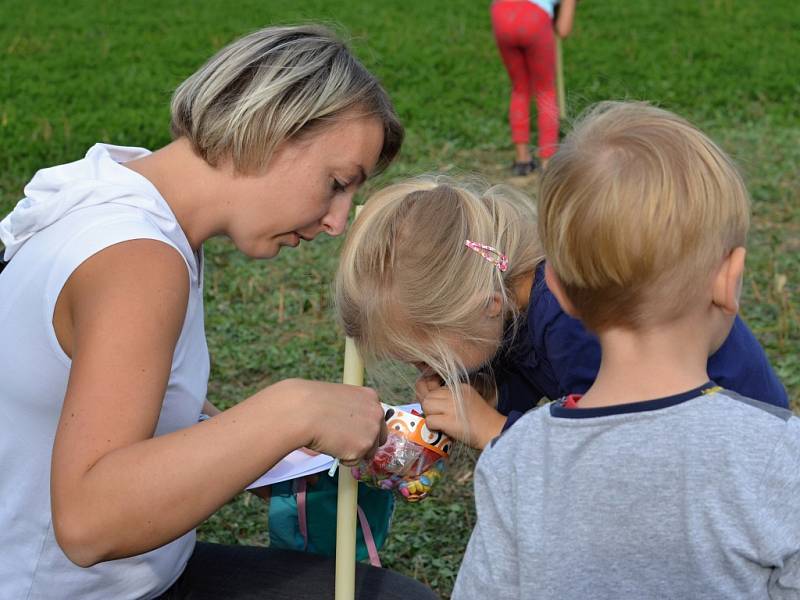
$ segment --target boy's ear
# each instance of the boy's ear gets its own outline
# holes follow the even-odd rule
[[[545,262],[545,280],[548,287],[556,298],[559,304],[566,314],[574,318],[580,318],[574,306],[565,293],[560,280],[557,275],[553,270],[548,262]]]
[[[727,315],[734,315],[738,312],[740,295],[745,262],[746,252],[745,247],[735,247],[723,261],[714,279],[712,293],[712,303],[721,308]]]

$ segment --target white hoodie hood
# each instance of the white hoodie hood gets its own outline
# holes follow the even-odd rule
[[[154,224],[171,240],[177,245],[190,267],[192,280],[196,282],[198,275],[196,258],[171,209],[155,187],[144,177],[120,164],[150,154],[149,150],[141,148],[96,144],[87,153],[84,159],[38,171],[24,189],[25,196],[0,223],[0,238],[5,246],[4,260],[9,261],[30,237],[72,212],[86,207],[109,203],[137,207],[145,211]]]

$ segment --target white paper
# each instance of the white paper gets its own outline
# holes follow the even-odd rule
[[[271,469],[250,485],[246,489],[255,488],[274,484],[280,482],[310,475],[329,469],[335,460],[330,456],[323,454],[312,456],[300,450],[295,450],[279,462]]]

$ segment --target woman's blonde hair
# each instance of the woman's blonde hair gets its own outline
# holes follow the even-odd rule
[[[705,283],[731,249],[745,244],[749,222],[750,196],[736,167],[722,149],[690,123],[673,113],[644,103],[605,102],[588,111],[563,142],[543,175],[539,195],[539,227],[549,264],[560,279],[566,293],[587,326],[596,330],[612,325],[635,327],[671,319],[708,289]]]
[[[173,138],[185,137],[190,141],[196,153],[213,166],[230,159],[237,172],[251,174],[263,169],[278,145],[284,141],[310,134],[342,117],[346,113],[359,117],[374,117],[383,122],[384,140],[377,169],[385,168],[393,159],[402,145],[404,132],[388,96],[377,80],[327,28],[315,24],[266,28],[252,33],[226,46],[179,86],[173,95],[171,129]]]
[[[389,359],[425,363],[460,397],[457,384],[468,375],[457,351],[459,345],[473,344],[496,351],[502,339],[487,337],[481,323],[488,307],[499,298],[501,302],[501,316],[512,317],[518,312],[513,295],[515,284],[533,272],[543,257],[536,230],[536,215],[532,202],[521,192],[505,186],[490,187],[478,182],[459,182],[439,176],[425,176],[389,186],[370,197],[346,238],[334,284],[335,302],[339,319],[346,333],[353,338],[367,361]],[[505,272],[465,245],[466,239],[492,246],[507,255],[509,267]]]

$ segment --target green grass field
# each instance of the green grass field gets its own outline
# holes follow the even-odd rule
[[[268,24],[310,20],[331,22],[349,35],[359,56],[385,83],[409,132],[400,161],[366,189],[404,175],[435,170],[452,172],[476,171],[493,180],[504,179],[512,156],[506,122],[508,83],[492,40],[486,3],[463,0],[388,2],[329,1],[145,2],[6,0],[0,5],[0,216],[11,209],[36,169],[77,159],[96,141],[155,148],[168,142],[168,104],[172,89],[217,49],[238,35]],[[570,116],[597,100],[646,99],[685,115],[710,132],[743,166],[754,200],[754,216],[742,313],[768,352],[798,409],[800,397],[800,327],[798,293],[800,286],[800,103],[800,5],[794,0],[605,0],[580,2],[574,35],[564,43],[566,81]],[[287,252],[269,263],[248,261],[223,240],[207,244],[207,326],[212,360],[211,401],[227,407],[267,384],[291,376],[339,380],[342,366],[342,339],[331,318],[329,288],[340,240],[329,239]],[[384,557],[386,565],[420,578],[448,597],[474,518],[470,480],[472,455],[459,456],[438,496],[417,506],[400,506]],[[200,528],[203,539],[233,543],[266,544],[266,504],[242,494]]]

